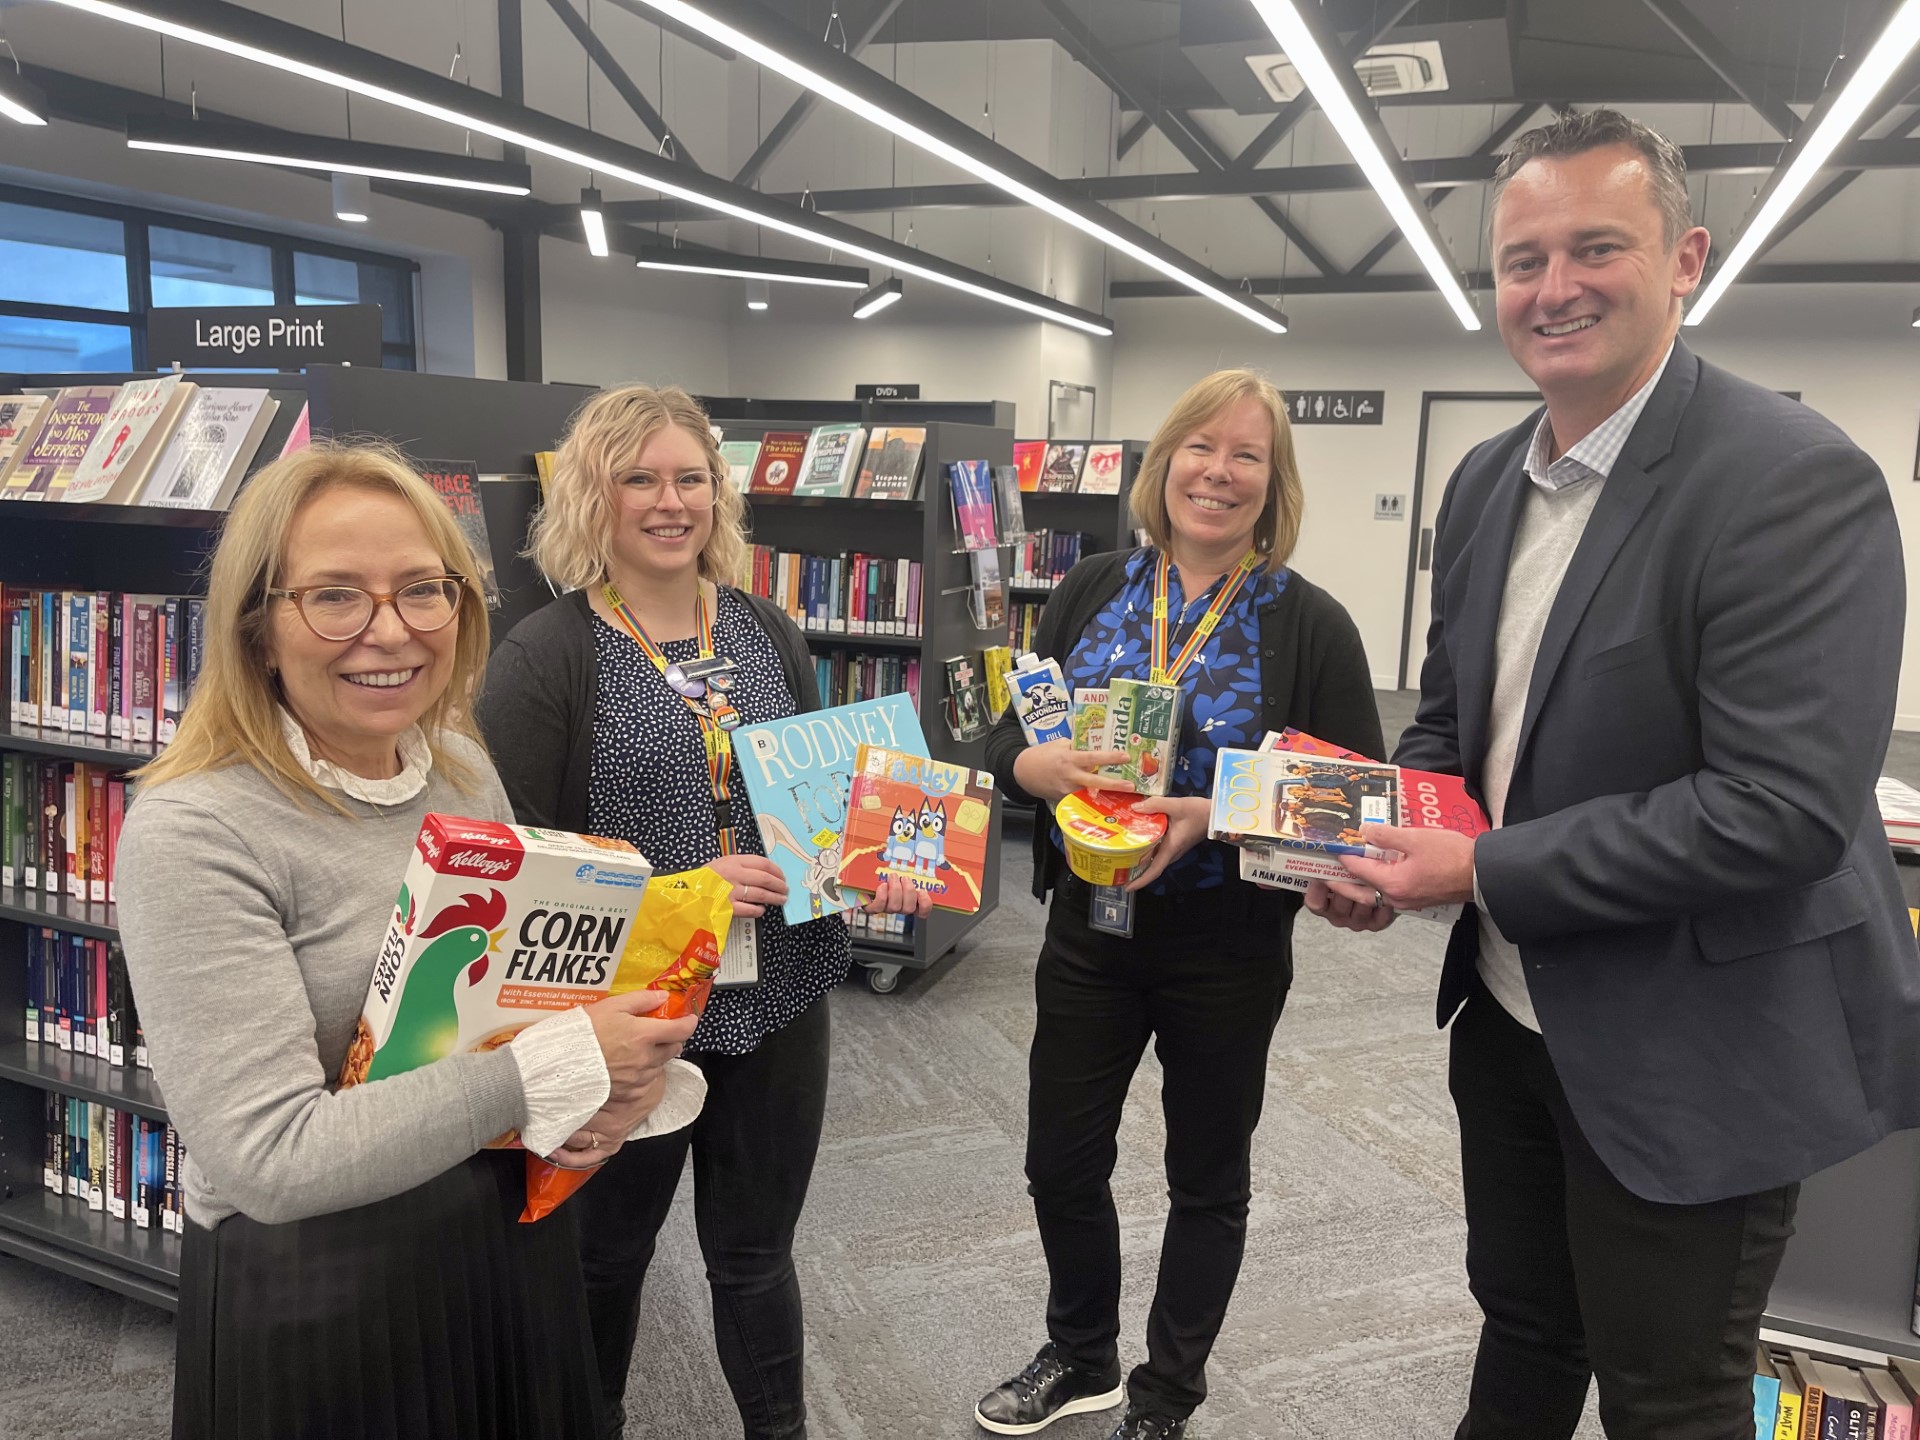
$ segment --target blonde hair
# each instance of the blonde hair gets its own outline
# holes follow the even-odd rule
[[[445,688],[419,721],[436,765],[463,792],[476,780],[471,767],[441,748],[440,738],[452,731],[483,747],[470,712],[489,650],[489,622],[473,553],[463,533],[431,486],[413,471],[398,453],[382,445],[320,442],[266,466],[246,484],[226,521],[209,569],[203,664],[172,744],[135,774],[144,788],[206,771],[250,764],[298,803],[316,798],[344,813],[351,813],[334,794],[314,780],[290,752],[282,729],[280,688],[272,667],[270,588],[278,588],[289,563],[285,543],[303,506],[334,489],[353,488],[397,494],[414,511],[447,570],[465,577],[451,674]]]
[[[1194,431],[1232,405],[1249,398],[1259,400],[1273,419],[1267,500],[1254,528],[1253,547],[1265,557],[1265,570],[1275,573],[1285,566],[1297,542],[1302,518],[1304,497],[1284,398],[1267,379],[1248,369],[1231,369],[1214,372],[1194,384],[1177,400],[1150,443],[1130,495],[1130,512],[1156,548],[1165,552],[1172,538],[1165,497],[1165,485],[1173,452]]]
[[[705,411],[685,389],[631,384],[598,392],[573,415],[560,445],[542,506],[533,523],[526,553],[553,584],[574,590],[597,584],[607,576],[616,517],[618,484],[632,471],[651,437],[667,426],[675,426],[698,440],[716,488],[712,530],[699,556],[699,575],[717,584],[738,585],[745,575],[748,555],[744,499],[731,481]]]

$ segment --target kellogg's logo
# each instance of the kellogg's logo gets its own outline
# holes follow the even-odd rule
[[[435,814],[426,817],[415,843],[421,856],[435,872],[491,880],[511,880],[521,871],[525,850],[511,826]]]

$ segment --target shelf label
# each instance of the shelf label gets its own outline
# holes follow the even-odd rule
[[[316,363],[349,364],[379,369],[381,362],[381,307],[376,304],[234,307],[156,307],[148,311],[147,355],[150,368],[163,369],[177,361],[185,368],[217,367],[259,369],[297,368]]]

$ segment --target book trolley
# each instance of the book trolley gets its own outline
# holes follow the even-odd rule
[[[94,939],[117,939],[115,907],[18,887],[0,888],[0,1251],[172,1311],[176,1307],[180,1238],[160,1228],[141,1229],[88,1208],[78,1197],[53,1195],[43,1184],[47,1093],[64,1095],[163,1122],[168,1114],[152,1073],[24,1039],[28,932],[44,926]],[[459,457],[486,473],[525,476],[480,485],[502,600],[492,617],[496,638],[553,596],[528,562],[518,556],[537,493],[532,453],[551,446],[587,389],[319,365],[303,374],[188,375],[208,385],[269,388],[282,403],[256,454],[253,469],[276,457],[306,403],[314,433],[385,437],[418,458]],[[21,586],[203,595],[205,568],[225,513],[136,506],[13,501],[0,512],[0,581]],[[127,771],[153,758],[156,746],[14,727],[10,708],[0,708],[0,750]],[[31,387],[122,383],[145,375],[0,375],[0,394]]]
[[[945,466],[953,460],[983,460],[1005,466],[1012,459],[1013,407],[1009,402],[791,401],[715,397],[702,399],[714,423],[731,439],[753,439],[767,432],[834,423],[925,426],[926,435],[916,499],[888,500],[817,496],[748,495],[750,536],[756,543],[825,555],[851,550],[922,560],[921,631],[919,637],[807,632],[815,652],[900,650],[920,657],[919,714],[930,752],[938,759],[985,769],[985,740],[955,741],[942,721],[945,658],[1006,642],[1005,623],[991,630],[976,629],[969,607],[971,565],[955,531]],[[936,964],[997,907],[1000,876],[998,844],[988,853],[979,911],[968,915],[938,909],[916,925],[911,940],[854,932],[854,957],[872,991],[885,994],[897,988],[901,970],[924,970]],[[995,800],[996,828],[1005,809]]]

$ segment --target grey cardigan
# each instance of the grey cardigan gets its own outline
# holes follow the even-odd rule
[[[519,823],[580,832],[587,830],[594,716],[598,679],[591,608],[586,590],[569,592],[519,623],[499,644],[489,661],[484,689],[476,702],[476,715]],[[770,599],[741,592],[780,654],[783,672],[798,713],[822,707],[813,664],[803,633]]]

